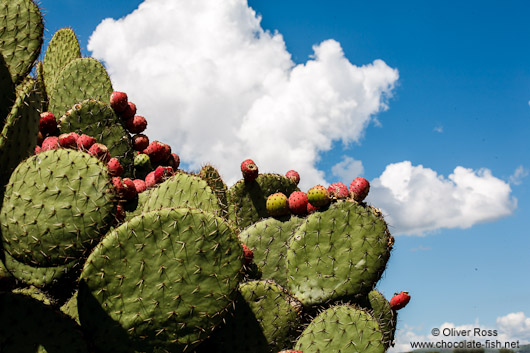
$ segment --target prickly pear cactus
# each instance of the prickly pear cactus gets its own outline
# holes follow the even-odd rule
[[[353,195],[344,195],[343,200],[328,196],[326,187],[318,186],[319,195],[308,197],[313,202],[323,201],[320,208],[298,202],[288,208],[285,201],[295,190],[302,201],[308,196],[297,188],[299,173],[292,179],[279,174],[260,174],[253,160],[251,173],[243,168],[244,179],[228,188],[216,168],[206,164],[198,174],[179,169],[180,157],[166,144],[150,140],[146,135],[134,136],[146,124],[134,125],[135,105],[124,92],[115,92],[104,66],[94,58],[82,58],[76,34],[68,27],[57,31],[49,44],[43,62],[35,62],[41,50],[43,22],[39,9],[32,0],[0,0],[0,183],[0,352],[249,352],[275,353],[295,348],[307,352],[382,352],[392,346],[396,327],[396,312],[382,294],[374,289],[387,264],[394,241],[380,212]],[[281,213],[266,207],[269,195],[284,193]]]

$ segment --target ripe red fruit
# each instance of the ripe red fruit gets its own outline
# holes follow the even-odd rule
[[[83,151],[87,151],[98,141],[93,137],[89,136],[85,134],[82,134],[77,140],[77,146],[78,150]]]
[[[58,137],[54,136],[47,136],[49,137],[45,138],[42,144],[41,148],[41,152],[48,150],[54,149],[58,149],[59,148],[58,141]]]
[[[170,146],[161,142],[157,141],[153,141],[143,152],[149,156],[152,162],[156,163],[158,162],[165,161],[169,158],[171,154],[171,150]]]
[[[177,171],[180,164],[180,158],[177,154],[173,153],[171,153],[169,158],[167,162],[168,164],[173,170],[175,172]]]
[[[247,159],[241,163],[241,171],[243,175],[243,179],[247,182],[249,183],[254,181],[258,176],[259,172],[257,165],[255,164],[253,160],[249,159]]]
[[[145,181],[140,179],[134,179],[133,182],[137,191],[138,194],[146,190],[147,187]]]
[[[293,191],[288,199],[290,212],[297,215],[302,215],[307,213],[307,209],[308,201],[306,193],[305,193],[301,191]]]
[[[149,139],[146,135],[142,134],[138,134],[134,136],[133,135],[132,140],[134,150],[138,151],[142,151],[148,147],[149,145]]]
[[[35,155],[41,152],[41,147],[37,145],[35,148],[34,153]]]
[[[360,202],[364,200],[368,194],[369,192],[370,186],[369,182],[365,178],[359,177],[358,177],[354,179],[350,185],[349,190],[352,194],[354,200]]]
[[[165,178],[171,177],[174,173],[172,168],[170,167],[166,167],[160,166],[156,168],[154,172],[155,174],[155,179],[157,182],[157,183],[161,181],[167,179]]]
[[[331,184],[328,188],[329,196],[338,199],[345,199],[349,196],[349,192],[348,188],[344,183],[340,182],[338,182]]]
[[[254,255],[251,249],[247,246],[244,244],[242,244],[244,256],[245,265],[250,265],[250,263],[252,263]]]
[[[39,131],[37,137],[37,144],[39,147],[42,143],[44,139],[44,136],[41,131]]]
[[[150,188],[157,184],[157,183],[155,179],[155,172],[153,171],[149,173],[148,173],[145,179],[146,188]]]
[[[107,147],[105,145],[98,143],[96,143],[92,145],[88,151],[88,153],[106,163],[108,162],[110,158],[110,154]]]
[[[71,148],[76,149],[77,147],[77,140],[79,137],[78,133],[72,132],[71,133],[67,133],[59,135],[58,139],[58,143],[60,147],[65,148]]]
[[[107,167],[110,175],[113,176],[120,176],[122,175],[124,170],[119,161],[117,158],[111,158],[107,164]]]
[[[124,111],[123,110],[120,114],[120,116],[123,120],[127,120],[132,118],[136,115],[137,109],[135,104],[131,102],[128,102],[128,104]]]
[[[113,91],[110,97],[110,105],[113,109],[115,112],[120,113],[124,111],[128,105],[128,98],[126,93],[123,92]]]
[[[146,129],[147,125],[147,122],[145,118],[141,116],[134,116],[134,117],[127,120],[126,120],[125,124],[127,129],[130,133],[137,134],[142,132]]]
[[[118,222],[120,222],[124,221],[126,217],[126,213],[121,203],[119,202],[116,207],[116,213],[115,217]]]
[[[309,203],[307,205],[307,214],[311,214],[319,210],[320,208],[321,207],[316,207]]]
[[[57,121],[53,113],[49,112],[43,112],[40,116],[40,120],[39,131],[44,135],[48,135],[56,133],[57,129]]]
[[[294,170],[290,170],[286,173],[286,177],[293,181],[296,185],[298,185],[300,180],[300,176],[299,173]]]
[[[112,182],[120,199],[130,200],[134,199],[137,195],[136,187],[134,183],[131,179],[127,178],[113,177]]]
[[[397,293],[392,297],[390,301],[390,305],[393,310],[398,310],[406,306],[412,297],[408,293],[408,291],[401,291],[399,294]]]

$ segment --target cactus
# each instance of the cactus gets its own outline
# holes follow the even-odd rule
[[[179,157],[165,144],[142,135],[144,146],[132,138],[124,117],[136,112],[132,101],[124,113],[109,104],[113,87],[104,66],[94,58],[81,58],[78,40],[71,28],[61,29],[52,38],[43,61],[35,63],[41,49],[43,25],[39,9],[32,0],[0,0],[0,116],[2,123],[0,138],[0,233],[0,350],[8,352],[148,352],[255,352],[275,353],[293,348],[307,352],[382,352],[393,344],[397,315],[383,295],[374,289],[386,266],[394,241],[379,210],[351,197],[341,200],[334,196],[308,216],[302,206],[295,216],[281,213],[272,218],[266,208],[267,197],[282,192],[287,199],[297,188],[298,177],[292,179],[278,174],[260,174],[251,159],[242,163],[242,170],[252,164],[245,178],[228,189],[216,168],[206,164],[197,175],[179,169]],[[106,158],[117,158],[125,170],[122,179],[110,176]],[[58,134],[69,132],[87,135],[67,149]],[[43,126],[50,123],[54,129],[40,128],[40,115],[43,111]],[[126,178],[146,179],[135,184]],[[98,149],[102,160],[93,156]]]

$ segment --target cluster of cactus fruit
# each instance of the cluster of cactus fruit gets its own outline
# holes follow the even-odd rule
[[[394,241],[379,210],[363,202],[370,186],[364,178],[355,179],[349,189],[343,183],[334,183],[327,189],[319,185],[304,193],[298,189],[299,174],[291,170],[285,175],[259,173],[256,163],[248,159],[241,164],[243,179],[228,188],[215,168],[208,164],[197,173],[179,170],[179,157],[165,144],[150,140],[142,133],[147,124],[124,93],[115,91],[102,64],[92,58],[81,57],[79,44],[73,30],[61,29],[52,37],[42,62],[37,62],[43,41],[43,21],[39,7],[31,0],[0,0],[0,113],[3,125],[0,135],[0,232],[0,352],[300,352],[385,352],[393,343],[398,311],[411,299],[406,291],[388,301],[375,287],[385,269]]]

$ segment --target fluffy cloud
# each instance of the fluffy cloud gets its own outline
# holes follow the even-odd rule
[[[388,350],[389,353],[407,352],[412,350],[411,343],[433,343],[443,341],[447,344],[449,342],[459,342],[463,340],[480,342],[484,345],[489,344],[496,344],[497,340],[501,345],[516,343],[523,345],[530,343],[530,319],[523,312],[511,313],[496,319],[496,326],[492,327],[480,324],[477,319],[474,324],[455,325],[454,323],[446,322],[437,327],[440,331],[439,335],[435,336],[430,333],[432,328],[428,328],[421,326],[411,326],[406,324],[401,328],[397,329],[394,347]],[[458,335],[456,332],[464,332],[471,334],[467,336]],[[476,333],[474,329],[479,329],[481,334]],[[486,335],[489,331],[490,336]],[[490,342],[486,343],[487,339]],[[490,348],[495,348],[491,345]]]
[[[383,173],[379,177],[372,181],[371,192],[367,200],[382,209],[394,234],[401,234],[422,235],[429,231],[444,228],[468,228],[478,223],[492,221],[510,215],[516,207],[516,199],[512,198],[509,184],[493,176],[489,170],[483,169],[476,171],[458,166],[448,178],[437,174],[434,170],[420,166],[414,166],[408,161],[388,165]]]
[[[344,183],[349,187],[349,183],[356,177],[364,174],[364,168],[362,162],[347,156],[343,156],[342,161],[333,166],[331,170],[332,171],[332,175],[338,178],[338,181],[342,181]]]
[[[258,163],[260,170],[283,173],[293,168],[303,175],[303,188],[325,182],[324,173],[316,168],[320,152],[329,150],[334,139],[346,143],[358,141],[375,114],[387,108],[386,102],[398,78],[398,72],[379,59],[360,67],[351,64],[345,56],[339,43],[333,40],[327,40],[313,47],[314,55],[304,64],[294,65],[281,34],[264,31],[260,24],[260,18],[245,0],[218,1],[214,0],[189,1],[183,0],[146,0],[134,12],[119,20],[105,19],[96,29],[90,38],[88,47],[93,56],[104,62],[116,89],[126,91],[149,122],[147,133],[153,138],[168,142],[192,170],[207,162],[217,165],[229,184],[240,178],[239,162],[250,157]]]
[[[529,171],[521,165],[513,172],[515,173],[511,175],[509,179],[511,184],[515,185],[519,185],[522,184],[522,180],[529,175]]]

